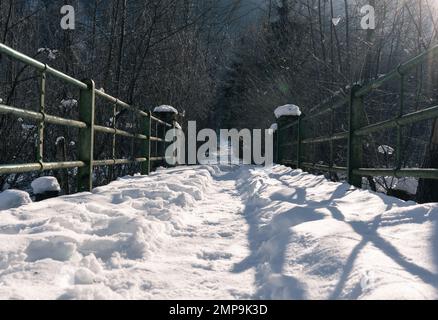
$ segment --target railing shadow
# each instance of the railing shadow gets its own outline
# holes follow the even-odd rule
[[[256,272],[255,279],[258,289],[255,298],[260,299],[289,299],[302,300],[306,298],[303,284],[297,279],[291,276],[283,274],[283,267],[285,263],[286,251],[289,240],[293,235],[290,229],[294,226],[307,222],[322,219],[323,217],[316,213],[296,208],[279,215],[272,220],[271,224],[263,228],[259,228],[260,224],[259,217],[254,214],[256,208],[250,205],[245,208],[244,215],[249,226],[248,238],[251,255],[233,267],[233,272],[238,273],[254,268]]]
[[[286,262],[286,251],[291,239],[294,235],[291,228],[307,222],[320,220],[324,219],[324,215],[318,212],[317,209],[324,207],[342,194],[345,195],[345,186],[342,185],[333,192],[332,199],[319,203],[316,202],[308,203],[306,189],[302,188],[292,188],[291,192],[283,193],[279,192],[272,194],[270,200],[278,202],[277,207],[282,202],[289,202],[298,206],[292,209],[275,216],[268,225],[260,228],[262,215],[258,206],[253,204],[249,201],[245,208],[244,213],[245,218],[249,227],[248,238],[251,255],[233,267],[232,272],[239,273],[254,268],[256,273],[255,278],[258,289],[254,297],[258,299],[287,299],[302,300],[307,298],[305,286],[300,280],[290,275],[284,274],[284,266]],[[341,212],[336,212],[336,208],[332,208],[334,214],[340,216]],[[274,210],[277,208],[273,207],[268,210]],[[306,203],[306,206],[299,206]]]
[[[249,226],[248,239],[251,254],[242,261],[234,266],[232,272],[239,273],[254,268],[256,273],[256,282],[258,289],[255,297],[265,299],[306,299],[306,286],[298,279],[290,275],[284,274],[284,267],[286,263],[286,253],[287,247],[294,235],[291,228],[300,224],[325,218],[318,210],[327,208],[333,218],[350,226],[361,239],[352,250],[341,269],[341,273],[338,281],[328,299],[340,299],[358,257],[367,244],[371,244],[409,273],[438,290],[438,275],[411,261],[400,252],[395,246],[378,234],[378,229],[381,227],[407,223],[421,223],[428,221],[434,221],[433,248],[433,260],[438,270],[438,220],[438,211],[421,208],[405,214],[390,216],[379,216],[370,221],[348,221],[337,205],[335,200],[344,198],[347,193],[357,191],[348,184],[335,185],[328,200],[320,201],[313,201],[309,199],[307,188],[298,188],[292,184],[304,177],[297,177],[290,185],[286,179],[280,180],[288,189],[271,194],[270,200],[277,203],[273,206],[262,208],[249,200],[243,214]],[[277,211],[282,202],[289,202],[297,207],[279,214],[272,219],[269,224],[264,226],[261,220],[263,213],[267,210]],[[385,212],[391,210],[396,203],[393,198],[386,197],[380,197],[386,208]],[[362,287],[358,283],[357,287],[350,294],[359,297],[362,292]],[[278,181],[279,176],[273,174],[269,176]],[[310,180],[310,187],[314,184]]]

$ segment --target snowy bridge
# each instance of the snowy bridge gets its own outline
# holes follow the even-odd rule
[[[251,299],[388,299],[393,298],[438,299],[438,204],[419,205],[363,190],[281,166],[269,168],[246,166],[199,166],[160,170],[148,176],[126,177],[88,193],[82,193],[39,202],[0,212],[0,299]]]
[[[235,299],[341,299],[438,298],[438,204],[418,205],[357,188],[363,175],[387,175],[438,178],[437,169],[386,169],[361,168],[361,135],[385,128],[398,128],[412,122],[437,117],[438,106],[411,114],[403,114],[403,107],[397,119],[364,127],[360,113],[352,111],[361,104],[362,96],[389,78],[399,76],[403,84],[404,72],[437,50],[433,49],[402,66],[395,72],[364,88],[355,87],[350,96],[334,104],[329,102],[323,112],[330,111],[350,101],[350,128],[348,132],[332,133],[327,137],[303,137],[302,122],[310,119],[304,117],[290,123],[279,121],[278,162],[299,168],[295,170],[281,165],[266,168],[251,166],[216,166],[210,165],[164,169],[150,174],[150,162],[163,160],[163,154],[154,157],[151,153],[150,141],[163,142],[163,138],[151,135],[151,121],[170,128],[174,124],[154,117],[150,112],[141,111],[94,88],[93,81],[81,82],[0,44],[1,52],[35,68],[41,72],[40,110],[35,112],[1,104],[0,112],[34,120],[39,123],[38,160],[31,164],[0,165],[0,174],[79,167],[79,190],[84,192],[0,211],[0,298],[75,299]],[[45,74],[50,74],[81,89],[80,119],[76,121],[52,116],[45,113]],[[45,123],[72,126],[80,129],[79,161],[71,162],[45,163],[43,157]],[[123,136],[143,141],[139,158],[99,160],[93,159],[94,132]],[[126,109],[144,118],[142,133],[134,133],[94,124],[96,95],[114,104],[114,108]],[[348,167],[338,167],[332,158],[328,165],[303,161],[303,145],[342,140],[348,140]],[[106,186],[92,189],[92,167],[142,162],[142,175],[121,178]],[[350,184],[327,181],[325,177],[307,174],[300,169],[346,173]],[[297,141],[284,142],[284,132],[297,127]],[[286,150],[296,150],[296,156],[287,155]]]
[[[423,121],[436,120],[438,116],[438,105],[420,110],[408,113],[405,104],[405,87],[409,73],[425,61],[435,56],[438,51],[438,44],[401,65],[396,69],[365,85],[356,84],[337,94],[311,110],[309,115],[277,115],[278,120],[276,138],[276,163],[314,172],[328,172],[332,176],[342,174],[350,184],[359,188],[363,186],[363,177],[368,177],[371,182],[371,177],[411,177],[429,180],[438,178],[438,168],[418,168],[406,167],[403,157],[406,153],[406,145],[403,140],[403,129]],[[171,115],[159,120],[153,113],[128,104],[96,88],[92,80],[80,81],[0,43],[0,53],[5,55],[37,70],[40,81],[39,111],[31,111],[4,104],[0,100],[0,114],[29,119],[38,123],[37,155],[34,163],[0,164],[0,174],[23,173],[37,171],[50,171],[61,169],[79,168],[77,176],[77,191],[91,191],[93,187],[93,168],[98,167],[109,167],[121,165],[141,164],[141,174],[146,175],[151,173],[151,162],[165,162],[165,151],[166,147],[165,134],[167,129],[178,127],[175,120]],[[79,129],[79,140],[77,160],[73,161],[44,162],[44,136],[46,124],[52,124]],[[80,90],[79,108],[79,120],[67,119],[51,115],[46,112],[46,90],[47,74]],[[368,123],[365,107],[365,98],[395,78],[400,81],[400,90],[397,117],[376,123]],[[364,151],[375,133],[381,133],[392,129],[396,130],[396,149],[385,145],[377,146],[384,154],[395,153],[395,159],[385,167],[377,168],[370,166]],[[95,160],[95,135],[99,133],[113,136],[111,159]],[[130,111],[141,123],[140,133],[118,129],[116,118],[119,110]],[[113,109],[112,120],[106,126],[96,123],[96,103],[97,97],[111,104]],[[140,142],[138,150],[135,150],[133,141],[129,158],[116,159],[116,139],[119,135]],[[347,117],[346,121],[336,121],[340,113]],[[322,126],[326,127],[327,134],[321,137]],[[150,148],[153,142],[155,146],[155,152]],[[340,144],[343,151],[339,151]]]

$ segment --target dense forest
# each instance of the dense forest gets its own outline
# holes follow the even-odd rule
[[[273,110],[280,105],[291,103],[298,104],[306,115],[316,111],[318,104],[332,96],[346,96],[352,83],[366,83],[385,74],[403,62],[433,46],[438,36],[438,7],[435,0],[263,0],[255,1],[223,0],[94,0],[88,1],[0,0],[0,37],[1,42],[80,79],[91,78],[108,93],[145,110],[161,104],[173,105],[189,120],[196,120],[199,127],[224,128],[268,128],[274,121]],[[38,102],[38,75],[33,71],[5,57],[0,57],[0,99],[6,104],[37,110]],[[29,161],[35,158],[36,126],[0,115],[0,163],[8,163]],[[436,70],[431,61],[418,67],[407,79],[405,112],[422,109],[437,102]],[[434,125],[429,121],[406,128],[403,133],[405,142],[403,156],[404,165],[419,167],[432,160],[425,155],[435,147],[429,143]],[[367,122],[372,123],[395,116],[398,110],[399,84],[394,81],[366,99]],[[49,78],[54,84],[48,89],[47,108],[52,114],[77,118],[77,110],[71,106],[78,97],[78,91]],[[394,160],[390,154],[379,152],[379,145],[395,145],[395,132],[387,132],[369,137],[366,162],[371,166],[392,166]],[[53,126],[47,137],[46,159],[56,158],[56,139],[63,136],[67,141],[69,158],[74,158],[77,131]],[[331,119],[318,119],[308,130],[315,136],[324,136],[331,120],[336,131],[346,131],[347,109],[342,109]],[[60,26],[60,7],[70,3],[76,10],[76,30],[63,30]],[[327,145],[317,145],[304,152],[309,161],[326,163]],[[375,7],[376,28],[364,30],[361,26],[364,4]],[[15,186],[24,179],[20,174],[0,177],[0,189]],[[98,136],[101,146],[96,152],[95,158],[105,158],[110,152],[106,136]],[[98,118],[103,123],[110,121],[112,110],[100,104]],[[336,147],[336,165],[345,165],[345,144]],[[134,127],[137,122],[128,115],[120,113],[120,125]],[[110,179],[104,171],[98,174],[98,184]],[[380,179],[381,188],[390,189],[392,184]],[[121,149],[121,157],[129,155],[131,148]]]

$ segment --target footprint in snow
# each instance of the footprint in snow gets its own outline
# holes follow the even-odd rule
[[[222,252],[218,251],[208,252],[204,251],[202,252],[197,254],[197,257],[200,259],[213,261],[211,260],[227,260],[231,259],[232,255],[231,253]]]
[[[213,265],[209,263],[210,264],[205,265],[201,264],[197,264],[196,263],[192,264],[192,267],[196,269],[200,269],[208,271],[214,271],[214,269]]]
[[[221,224],[220,222],[216,221],[206,221],[205,220],[204,225],[213,226],[217,226]]]
[[[218,235],[223,238],[229,238],[233,237],[233,233],[231,232],[219,232]]]

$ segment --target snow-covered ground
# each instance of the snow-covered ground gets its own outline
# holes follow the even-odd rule
[[[161,170],[148,177],[138,176],[124,178],[88,193],[79,194],[25,205],[20,208],[0,211],[0,298],[38,299],[276,299],[438,299],[438,204],[419,205],[337,183],[281,166],[270,168],[244,166],[235,167],[199,166]]]

